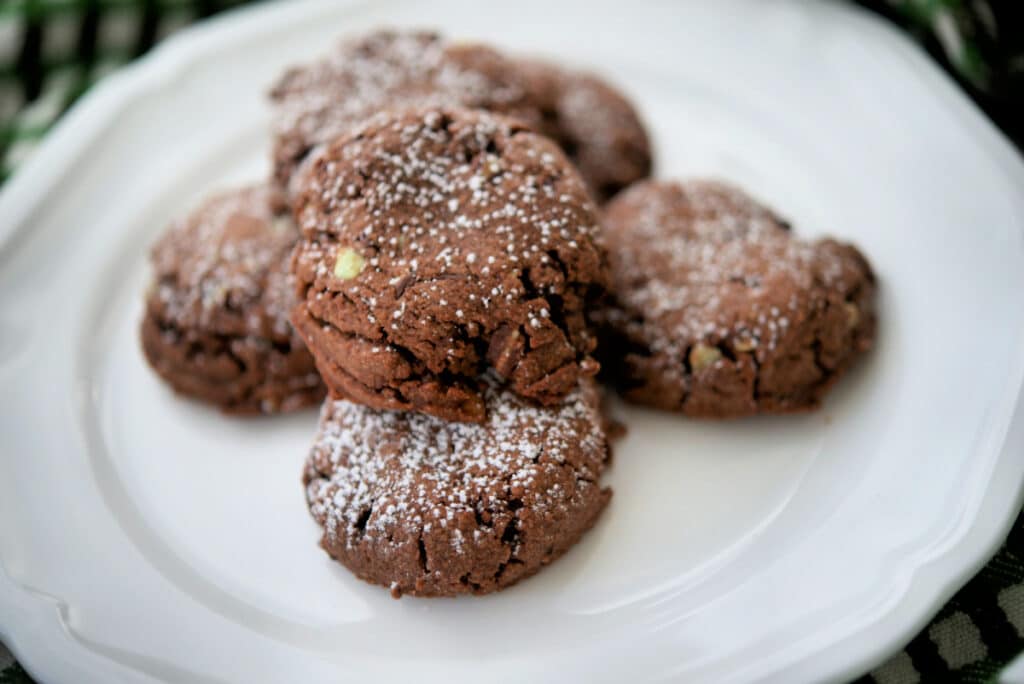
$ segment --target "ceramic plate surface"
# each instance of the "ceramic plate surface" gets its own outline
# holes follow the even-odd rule
[[[103,83],[77,106],[0,194],[0,636],[42,682],[496,681],[820,681],[858,675],[901,645],[994,551],[1019,507],[1024,463],[1024,306],[1024,166],[1006,142],[915,47],[877,20],[838,2],[436,2],[300,2],[258,7],[206,22]],[[594,68],[633,96],[653,132],[659,176],[718,176],[736,181],[792,219],[801,236],[833,234],[860,244],[879,273],[881,319],[877,350],[836,387],[822,411],[812,415],[718,423],[617,407],[629,428],[608,478],[616,496],[597,527],[559,563],[506,592],[483,598],[393,601],[385,591],[359,582],[320,552],[299,479],[316,412],[264,420],[233,420],[171,395],[145,365],[135,336],[147,279],[146,250],[163,226],[209,191],[266,175],[269,139],[264,93],[282,67],[325,50],[336,37],[383,25],[426,26]]]

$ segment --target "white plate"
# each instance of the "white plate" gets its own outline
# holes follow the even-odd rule
[[[489,6],[451,2],[289,3],[235,13],[188,32],[100,86],[70,114],[0,196],[0,562],[0,635],[35,676],[46,682],[188,681],[192,682],[513,680],[518,681],[816,681],[859,674],[897,647],[993,552],[1019,506],[1024,460],[1024,403],[1019,407],[1024,364],[1024,167],[1008,145],[917,49],[873,18],[839,4],[817,2],[557,3],[535,0]],[[856,241],[873,260],[881,279],[881,332],[876,351],[838,386],[822,412],[807,416],[714,424],[632,409],[610,478],[615,498],[598,527],[571,554],[538,576],[496,596],[450,600],[390,600],[386,591],[358,582],[315,547],[318,533],[304,506],[298,475],[315,419],[314,413],[269,420],[232,420],[172,396],[143,364],[136,338],[147,246],[166,222],[212,188],[265,174],[268,137],[263,92],[282,66],[323,49],[338,35],[383,24],[430,25],[598,68],[635,96],[654,133],[660,175],[718,175],[735,180],[791,216],[804,236],[828,232]]]

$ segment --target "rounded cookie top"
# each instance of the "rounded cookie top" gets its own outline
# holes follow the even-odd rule
[[[184,218],[172,224],[150,251],[155,280],[147,295],[141,333],[144,352],[154,369],[179,392],[200,398],[234,412],[271,412],[294,409],[318,401],[324,394],[311,357],[287,320],[295,299],[294,286],[287,267],[298,232],[292,220],[284,213],[280,195],[264,186],[253,186],[213,196]]]
[[[542,403],[555,403],[597,368],[589,354],[596,344],[586,325],[585,310],[607,282],[605,255],[597,240],[597,218],[581,179],[554,143],[505,119],[481,111],[429,108],[385,114],[331,144],[319,155],[294,206],[302,234],[292,266],[304,298],[291,317],[317,359],[327,385],[339,395],[378,408],[419,410],[452,420],[482,421],[485,409],[476,378],[489,366],[497,370],[516,393]]]
[[[287,71],[270,93],[275,109],[274,175],[281,188],[288,188],[290,177],[311,150],[332,140],[381,110],[432,105],[452,105],[486,109],[522,117],[529,122],[536,122],[537,114],[512,63],[495,51],[482,45],[446,42],[435,33],[385,30],[342,42],[336,49],[319,61]]]
[[[575,164],[597,200],[603,202],[625,187],[650,175],[652,167],[652,155],[648,136],[639,115],[629,100],[611,85],[595,75],[567,70],[539,60],[521,60],[518,64],[531,100],[540,110],[541,122],[539,130],[555,139]]]
[[[390,587],[394,595],[442,596],[496,591],[534,572],[566,551],[594,522],[612,494],[598,483],[610,456],[603,427],[598,387],[588,378],[556,406],[544,409],[525,402],[488,376],[482,385],[489,413],[485,424],[452,423],[420,414],[377,410],[342,400],[324,404],[319,429],[305,471],[306,496],[314,519],[323,527],[322,548],[364,580]]]
[[[828,239],[814,242],[798,240],[780,218],[736,188],[712,181],[646,182],[633,186],[609,204],[604,220],[613,280],[613,304],[595,315],[604,325],[608,343],[605,357],[628,398],[696,415],[728,416],[762,412],[782,412],[812,408],[851,359],[871,346],[874,329],[874,276],[857,248]]]
[[[287,318],[295,297],[287,268],[283,268],[298,237],[298,231],[290,217],[280,212],[284,206],[279,194],[264,186],[253,186],[216,195],[202,203],[196,210],[172,224],[152,248],[151,260],[155,273],[155,285],[149,300],[162,319],[181,328],[200,328],[222,335],[288,338],[292,333]]]

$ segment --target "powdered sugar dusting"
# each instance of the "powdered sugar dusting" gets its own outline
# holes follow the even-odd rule
[[[489,375],[482,381],[489,414],[486,424],[453,423],[420,414],[375,410],[345,401],[328,401],[322,410],[320,426],[307,467],[307,496],[312,512],[330,539],[352,545],[363,539],[382,543],[416,537],[436,526],[451,529],[450,543],[457,554],[479,534],[453,522],[468,513],[484,528],[493,512],[514,510],[523,505],[537,515],[564,513],[579,493],[564,490],[564,480],[550,475],[570,468],[580,491],[592,490],[603,469],[607,453],[596,385],[588,379],[556,408],[536,408],[504,389]]]
[[[554,143],[504,118],[484,112],[442,107],[383,113],[325,147],[294,205],[302,234],[294,266],[300,283],[309,285],[304,305],[311,317],[344,332],[425,361],[431,373],[450,371],[471,384],[487,364],[488,337],[503,329],[510,359],[502,372],[522,391],[535,383],[541,392],[562,396],[576,381],[568,372],[546,387],[547,377],[574,364],[592,348],[583,317],[584,299],[606,279],[597,215],[581,178]],[[362,265],[358,273],[339,272],[338,267],[355,256]],[[544,357],[533,364],[518,361],[535,348],[543,348]]]
[[[691,343],[703,340],[713,344],[728,338],[741,339],[750,349],[773,350],[810,305],[808,299],[816,287],[830,288],[852,279],[850,258],[831,243],[815,243],[796,240],[778,217],[737,189],[714,182],[695,181],[687,183],[650,183],[635,187],[614,202],[608,213],[608,236],[618,299],[623,309],[612,313],[618,325],[641,325],[651,350],[679,357]]]
[[[288,314],[294,299],[293,287],[287,271],[287,260],[299,233],[289,217],[275,213],[273,192],[260,186],[223,193],[208,200],[192,213],[174,223],[153,248],[152,258],[157,277],[155,296],[162,305],[162,318],[181,328],[200,328],[219,334],[287,337],[290,333]]]
[[[464,48],[448,45],[436,35],[428,33],[379,31],[357,39],[346,41],[320,61],[288,71],[271,93],[275,106],[274,129],[278,146],[279,180],[284,181],[296,162],[316,145],[328,142],[383,109],[433,105],[459,105],[517,112],[524,93],[522,87],[503,66],[503,58],[481,45]]]
[[[546,263],[550,258],[544,251],[562,241],[576,249],[578,242],[593,240],[598,232],[592,209],[581,184],[574,179],[563,158],[531,148],[525,151],[529,167],[521,161],[507,161],[492,153],[481,153],[496,137],[513,135],[505,122],[482,114],[471,127],[464,126],[455,131],[446,128],[444,110],[426,109],[421,118],[383,115],[357,130],[340,149],[342,160],[328,162],[325,171],[306,186],[319,197],[319,203],[307,206],[298,219],[308,236],[323,233],[358,233],[364,243],[379,244],[379,253],[368,262],[378,273],[390,266],[413,275],[426,266],[426,258],[439,263],[447,272],[476,264],[482,258],[490,265],[497,259],[515,261],[536,257]],[[357,187],[337,168],[368,154],[376,160],[373,167],[360,170],[366,176]],[[499,250],[483,255],[470,248],[473,234],[488,230],[503,237]],[[376,142],[391,131],[400,139],[399,149],[391,149]],[[416,209],[408,212],[407,223],[398,226],[393,215],[397,207]],[[568,197],[550,180],[557,178],[577,191]],[[518,293],[497,291],[491,294],[512,297]],[[366,141],[359,134],[360,130],[368,131]],[[463,159],[452,153],[464,150]],[[324,261],[320,275],[327,275]]]

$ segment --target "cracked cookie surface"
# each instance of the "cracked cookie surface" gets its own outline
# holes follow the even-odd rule
[[[532,574],[564,553],[592,526],[612,494],[598,482],[611,457],[600,410],[599,388],[589,377],[555,407],[539,408],[512,394],[490,375],[481,379],[489,415],[485,424],[453,423],[422,414],[377,410],[342,400],[326,401],[304,476],[307,500],[313,517],[323,529],[321,547],[365,581],[390,587],[392,595],[443,596],[496,591]]]
[[[146,298],[146,308],[141,327],[142,348],[151,366],[176,391],[216,405],[230,413],[268,413],[288,411],[319,403],[325,392],[311,356],[287,320],[294,301],[294,286],[288,273],[288,260],[299,234],[277,194],[261,185],[215,195],[168,229],[151,250],[155,280]]]
[[[736,188],[710,181],[647,182],[632,186],[609,204],[604,219],[613,283],[609,304],[592,314],[601,332],[600,354],[604,370],[627,400],[701,417],[729,417],[763,413],[784,413],[813,409],[850,363],[872,346],[875,329],[875,280],[869,264],[855,247],[828,238],[812,242],[797,239],[783,220]]]
[[[595,345],[584,312],[608,283],[606,257],[597,240],[598,220],[581,178],[553,142],[511,121],[485,112],[446,108],[430,108],[383,114],[319,151],[293,206],[302,235],[292,263],[301,299],[291,319],[313,353],[324,380],[335,395],[377,408],[420,411],[451,420],[481,422],[485,417],[485,404],[477,378],[490,366],[516,393],[542,404],[554,404],[576,387],[580,378],[596,373],[597,363],[589,356]]]
[[[410,31],[378,31],[344,41],[320,60],[288,70],[269,93],[274,107],[274,176],[280,187],[293,194],[296,172],[307,163],[311,151],[345,133],[382,109],[451,105],[486,110],[515,117],[560,143],[599,200],[650,173],[651,157],[646,133],[631,103],[620,93],[595,76],[563,70],[548,64],[509,57],[483,45],[447,41],[435,33]]]

